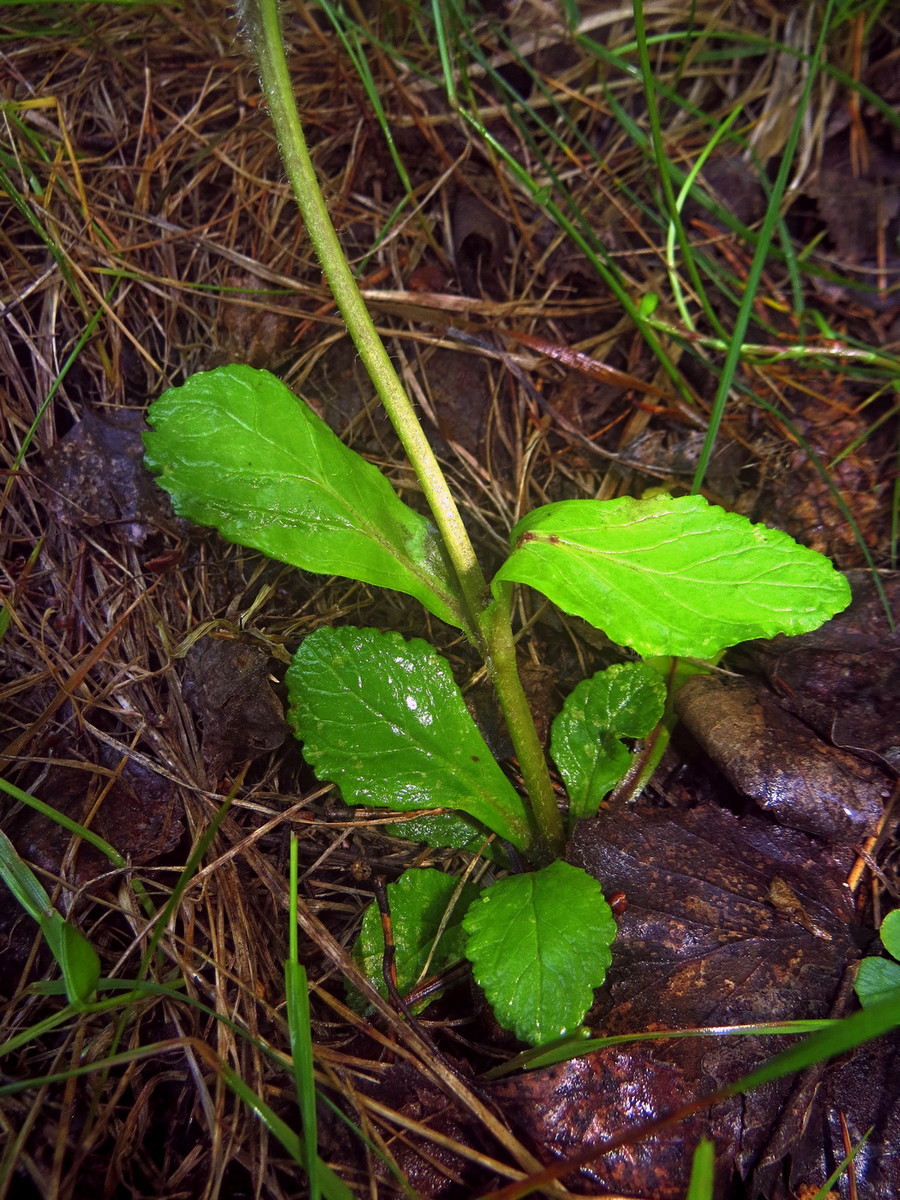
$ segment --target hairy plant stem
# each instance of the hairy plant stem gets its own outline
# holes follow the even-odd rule
[[[518,673],[510,621],[511,601],[491,606],[489,589],[455,501],[410,400],[378,334],[338,240],[313,167],[296,104],[284,50],[277,0],[247,0],[245,11],[250,39],[257,55],[263,87],[280,147],[282,159],[304,222],[330,288],[359,355],[415,471],[459,582],[467,632],[482,654],[500,701],[538,824],[538,841],[560,852],[564,834],[545,759]]]

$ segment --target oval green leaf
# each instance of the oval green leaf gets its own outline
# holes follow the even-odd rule
[[[271,373],[238,364],[192,375],[182,386],[170,389],[148,410],[148,420],[155,431],[145,435],[146,462],[170,496],[177,513],[199,524],[212,526],[230,541],[262,551],[274,558],[312,572],[336,575],[396,590],[414,596],[433,614],[459,628],[466,628],[459,591],[433,523],[403,503],[379,470],[345,445],[314,412]]]
[[[643,663],[625,663],[614,665],[579,683],[567,697],[551,728],[551,755],[565,780],[570,802],[569,821],[595,815],[602,800],[627,772],[633,756],[620,739],[624,737],[639,738],[648,735],[662,717],[665,701],[665,684],[657,671]]]
[[[863,1008],[868,1008],[893,995],[900,1006],[900,963],[886,958],[867,957],[863,959],[859,964],[854,982],[854,989]]]
[[[402,811],[441,807],[466,813],[522,850],[531,841],[531,829],[524,803],[497,764],[468,711],[447,662],[424,641],[369,629],[324,627],[309,635],[299,648],[286,675],[290,703],[287,717],[304,745],[304,754],[320,778],[336,783],[346,803],[389,808]]]
[[[616,934],[616,924],[597,881],[579,868],[557,861],[539,872],[513,876],[485,889],[469,909],[462,923],[468,935],[466,954],[500,1024],[531,1045],[541,1045],[565,1035],[579,1024],[593,1001],[593,989],[602,983],[611,961],[611,946]]]
[[[900,960],[900,909],[895,909],[884,916],[880,930],[880,936],[885,949],[896,959]]]
[[[408,869],[395,883],[388,884],[386,890],[394,942],[398,992],[404,996],[416,986],[423,971],[432,976],[464,957],[465,937],[461,923],[467,909],[480,892],[476,885],[466,882],[455,896],[460,880],[432,868]],[[366,975],[383,996],[388,996],[383,971],[384,933],[378,905],[373,902],[366,910],[353,954]]]
[[[764,527],[708,503],[700,496],[660,496],[646,500],[632,499],[563,501],[536,509],[520,521],[511,533],[512,553],[494,577],[495,593],[502,581],[524,583],[536,588],[567,612],[582,617],[605,632],[616,643],[631,647],[643,656],[676,655],[707,658],[740,641],[811,631],[849,604],[851,592],[846,581],[823,555],[799,545],[785,533]]]

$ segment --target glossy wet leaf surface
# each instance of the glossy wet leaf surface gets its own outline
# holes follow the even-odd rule
[[[148,420],[155,431],[145,436],[146,459],[179,514],[199,524],[212,526],[228,539],[260,550],[279,560],[320,574],[332,574],[405,592],[419,600],[430,612],[454,625],[463,625],[457,591],[432,522],[403,503],[380,471],[342,443],[325,422],[269,372],[236,365],[192,375],[182,386],[170,389],[148,409]]]
[[[644,663],[614,664],[581,682],[570,692],[552,726],[551,755],[565,781],[570,802],[569,819],[595,815],[602,800],[627,772],[633,755],[621,738],[640,738],[648,735],[661,718],[665,702],[665,686],[658,672]]]
[[[866,958],[860,963],[854,983],[854,987],[861,1004],[865,1007],[876,1003],[890,993],[897,991],[897,1004],[900,1004],[900,942],[900,909],[896,909],[884,916],[879,933],[881,944],[885,953],[882,957],[871,956]]]
[[[737,818],[714,806],[683,812],[648,809],[611,813],[578,824],[568,857],[598,876],[607,892],[622,890],[628,905],[620,920],[614,962],[590,1020],[604,1034],[843,1014],[852,1002],[843,975],[859,954],[853,935],[853,910],[844,882],[852,853],[830,850],[810,836],[782,829],[753,816]],[[896,1194],[898,1163],[885,1152],[898,1135],[896,1094],[882,1065],[876,1068],[870,1090],[850,1086],[860,1075],[856,1063],[892,1061],[891,1040],[878,1051],[867,1049],[837,1068],[810,1074],[811,1091],[797,1093],[791,1080],[775,1081],[653,1138],[618,1150],[568,1181],[579,1190],[601,1183],[606,1190],[680,1200],[687,1186],[691,1146],[702,1133],[714,1138],[718,1162],[733,1163],[743,1177],[756,1170],[759,1183],[786,1200],[774,1186],[783,1158],[808,1130],[807,1161],[793,1174],[797,1184],[815,1179],[814,1147],[843,1111],[855,1140],[875,1123],[868,1159],[872,1196],[884,1200]],[[727,1037],[620,1046],[595,1052],[582,1059],[495,1085],[521,1128],[528,1129],[548,1160],[575,1152],[733,1081],[789,1043],[783,1039]],[[718,1195],[727,1194],[726,1179],[720,1178]]]
[[[423,971],[433,976],[463,957],[465,938],[461,923],[470,904],[480,891],[474,884],[464,884],[461,888],[459,879],[440,871],[428,868],[407,870],[396,883],[388,884],[386,890],[394,942],[398,992],[404,997],[419,981]],[[374,901],[366,910],[353,954],[367,976],[385,997],[388,993],[384,980],[383,961],[385,943],[380,911]]]
[[[492,756],[465,705],[448,663],[424,641],[368,629],[321,627],[302,642],[286,675],[290,704],[288,719],[304,745],[304,755],[320,777],[337,784],[346,804],[363,804],[403,811],[444,808],[466,813],[520,848],[529,841],[529,825],[524,804]]]
[[[565,611],[581,617],[603,630],[612,640],[647,657],[661,655],[711,657],[724,647],[749,639],[810,630],[846,606],[850,599],[849,586],[828,560],[796,544],[788,536],[711,505],[700,496],[658,497],[651,500],[565,501],[543,506],[526,515],[511,532],[512,554],[496,574],[495,581],[514,581],[535,587]]]
[[[594,988],[601,984],[611,961],[610,947],[615,936],[615,922],[595,879],[563,862],[556,862],[540,871],[512,876],[487,888],[469,910],[463,923],[468,936],[466,954],[473,962],[475,978],[484,991],[500,1024],[531,1045],[539,1045],[572,1031],[580,1023],[592,1000]]]
[[[802,829],[831,841],[852,841],[874,831],[891,791],[891,782],[879,768],[828,744],[811,732],[805,723],[785,710],[769,690],[750,680],[698,675],[688,680],[674,698],[679,717],[738,792],[753,799],[763,811],[787,826]]]

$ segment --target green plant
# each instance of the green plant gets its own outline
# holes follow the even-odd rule
[[[700,497],[565,501],[529,512],[510,533],[510,550],[473,617],[434,524],[402,502],[379,471],[351,450],[273,375],[241,365],[194,375],[151,406],[146,458],[180,514],[298,567],[393,588],[415,597],[434,615],[465,632],[494,675],[516,672],[510,616],[513,585],[526,583],[646,658],[680,655],[708,658],[740,640],[811,630],[849,601],[848,585],[827,560],[786,537],[710,505]],[[303,640],[287,673],[290,720],[317,775],[338,785],[345,802],[427,814],[410,823],[407,834],[436,845],[478,850],[493,833],[539,869],[505,878],[480,892],[461,918],[465,951],[501,1022],[533,1044],[556,1038],[579,1022],[608,966],[615,926],[595,879],[558,859],[567,825],[594,812],[633,762],[623,738],[645,738],[662,719],[667,692],[658,668],[643,661],[617,664],[576,686],[553,724],[550,750],[570,793],[566,819],[528,804],[495,761],[463,700],[448,663],[425,642],[371,629],[320,628]],[[427,872],[409,886],[422,910],[446,907],[447,885],[438,872]],[[413,981],[434,948],[411,937],[397,946],[401,979]],[[380,926],[373,926],[359,953],[376,961]],[[520,727],[532,721],[524,698],[512,715]],[[441,931],[445,939],[460,932],[452,923]]]
[[[25,911],[37,922],[50,949],[62,972],[69,1003],[78,1009],[88,1003],[93,996],[100,976],[100,963],[95,949],[73,924],[67,922],[52,904],[44,888],[29,867],[21,859],[5,834],[0,830],[0,877]]]
[[[663,720],[671,656],[710,658],[741,640],[811,630],[849,603],[849,587],[828,561],[785,536],[710,505],[700,496],[576,500],[546,505],[528,514],[511,530],[508,556],[488,585],[442,472],[360,297],[324,206],[295,106],[273,0],[261,0],[246,10],[269,106],[298,204],[352,338],[416,472],[434,521],[403,504],[381,472],[341,443],[329,428],[271,374],[237,365],[195,375],[151,406],[146,458],[180,514],[290,564],[398,590],[418,599],[430,613],[462,631],[481,656],[503,709],[528,797],[523,799],[494,759],[466,707],[448,664],[427,643],[369,629],[320,628],[303,641],[288,672],[289,717],[317,775],[338,785],[345,802],[426,814],[405,826],[409,837],[477,852],[498,836],[488,853],[505,866],[505,842],[533,867],[484,888],[455,922],[439,920],[431,943],[421,941],[422,922],[447,902],[447,885],[433,872],[402,880],[390,895],[396,927],[413,931],[397,948],[399,977],[406,982],[448,952],[434,941],[459,938],[501,1023],[534,1045],[552,1040],[579,1023],[608,967],[615,925],[596,880],[560,860],[569,823],[592,814],[633,762],[623,738],[644,738]],[[554,723],[550,751],[568,787],[569,806],[563,819],[517,669],[511,618],[514,586],[527,584],[653,663],[622,663],[577,686]],[[379,923],[358,951],[369,962],[379,959]],[[406,896],[421,918],[407,921]]]
[[[884,917],[879,933],[883,947],[890,957],[872,956],[864,958],[859,965],[854,985],[858,997],[863,1007],[869,1007],[892,995],[900,1002],[900,935],[900,909],[895,909]]]

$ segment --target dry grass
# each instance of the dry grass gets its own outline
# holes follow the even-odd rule
[[[195,716],[182,692],[184,654],[206,632],[266,647],[274,671],[308,628],[342,618],[424,632],[417,613],[341,581],[299,580],[247,552],[181,527],[138,492],[131,506],[101,493],[102,461],[60,500],[59,447],[78,420],[142,413],[151,398],[192,371],[239,359],[275,369],[411,494],[414,486],[351,354],[288,192],[252,66],[227,7],[18,6],[0,13],[3,195],[0,354],[3,429],[4,771],[8,779],[105,834],[132,862],[121,872],[23,810],[8,811],[5,824],[63,907],[101,950],[106,977],[134,980],[153,931],[137,883],[158,911],[233,782],[209,773]],[[493,145],[448,110],[423,15],[400,4],[380,5],[367,57],[410,179],[401,184],[362,84],[320,11],[298,2],[288,18],[294,72],[317,163],[346,251],[360,267],[367,298],[425,414],[489,561],[520,512],[548,499],[690,485],[723,358],[697,304],[697,337],[684,329],[668,288],[654,169],[615,111],[646,128],[640,80],[600,66],[566,32],[553,5],[516,4],[506,30],[544,88],[531,101],[557,137],[523,120],[477,63],[465,83]],[[288,832],[300,830],[303,955],[312,980],[318,1085],[369,1139],[368,1148],[335,1117],[323,1114],[322,1154],[362,1196],[401,1194],[377,1156],[413,1171],[404,1143],[432,1139],[433,1164],[412,1177],[423,1192],[471,1166],[480,1187],[534,1165],[458,1063],[486,1064],[500,1054],[465,1010],[440,1034],[441,1054],[374,994],[348,956],[374,872],[393,876],[417,854],[381,823],[357,820],[311,778],[292,749],[256,760],[161,937],[147,976],[168,989],[112,1012],[87,1013],[23,1042],[4,1062],[7,1078],[63,1077],[3,1100],[0,1196],[302,1197],[302,1172],[229,1086],[224,1065],[291,1123],[296,1121],[283,1012]],[[897,416],[889,385],[897,312],[882,293],[824,309],[847,346],[863,346],[862,358],[748,356],[739,369],[707,487],[713,497],[791,525],[851,566],[864,555],[840,511],[801,474],[809,511],[770,500],[805,463],[804,438],[831,467],[870,555],[884,566],[892,557],[890,475]],[[786,53],[739,54],[751,37],[811,46],[814,6],[783,16],[774,5],[725,1],[691,6],[697,37],[679,58],[662,49],[655,68],[691,103],[666,111],[666,154],[687,170],[710,135],[699,113],[721,120],[740,98],[744,142],[764,159],[781,154],[804,64]],[[870,115],[836,75],[817,81],[788,195],[800,247],[834,114],[849,106],[854,153],[863,154]],[[661,357],[654,358],[585,254],[559,231],[502,158],[505,150],[541,188],[551,167],[586,243],[631,296],[661,294]],[[28,985],[48,968],[35,930],[6,910],[0,1042],[21,1035],[60,1008]],[[685,214],[692,246],[721,273],[721,289],[706,285],[718,320],[730,323],[753,249],[708,212]],[[796,318],[795,264],[773,254],[758,294],[752,340],[789,351],[811,334]],[[400,1063],[453,1103],[458,1123],[441,1134],[378,1095]],[[632,40],[630,7],[601,5],[584,31],[612,50]],[[848,19],[829,45],[829,61],[862,78],[859,23]],[[682,6],[647,4],[651,34],[685,27]],[[344,977],[376,1003],[376,1017],[364,1022],[344,1005]],[[875,58],[897,53],[888,14],[865,41]],[[482,22],[476,25],[493,68],[511,59]],[[75,1077],[75,1069],[116,1054],[130,1059]],[[402,48],[407,66],[376,44],[380,36]],[[888,281],[884,240],[872,272]],[[468,670],[464,649],[444,646]]]

